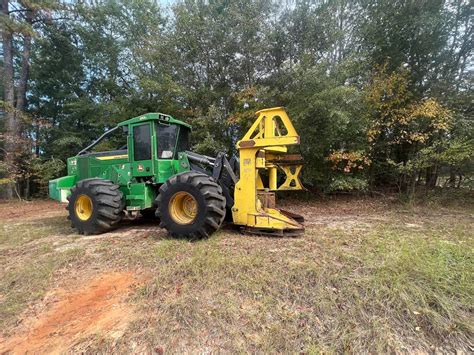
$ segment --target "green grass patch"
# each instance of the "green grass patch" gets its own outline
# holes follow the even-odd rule
[[[0,327],[6,331],[13,326],[22,312],[35,301],[41,299],[49,288],[55,271],[68,266],[84,254],[84,250],[77,248],[73,248],[63,251],[56,251],[55,247],[68,242],[61,238],[73,232],[64,217],[55,217],[35,220],[5,222],[0,224]]]
[[[74,230],[70,227],[70,224],[64,216],[57,217],[51,217],[39,219],[22,221],[19,218],[18,220],[6,221],[0,223],[0,250],[4,250],[9,248],[20,247],[27,243],[47,237],[62,236],[74,234]]]
[[[99,338],[90,344],[90,349],[130,352],[132,343],[144,349],[162,349],[177,352],[303,352],[307,353],[416,351],[469,352],[469,341],[474,335],[473,320],[474,270],[471,208],[460,207],[447,213],[442,207],[415,208],[398,205],[385,211],[379,206],[377,212],[348,215],[340,212],[328,201],[332,214],[319,216],[314,224],[309,223],[305,236],[298,238],[273,238],[242,235],[226,228],[208,239],[194,242],[166,237],[160,230],[136,232],[130,227],[122,233],[100,237],[79,237],[73,234],[66,221],[60,217],[47,223],[29,221],[15,225],[16,235],[9,225],[0,236],[0,266],[4,268],[0,284],[0,325],[11,328],[21,311],[42,297],[60,268],[64,279],[79,266],[89,270],[133,270],[151,275],[151,279],[131,299],[141,313],[122,338],[110,341]],[[364,202],[357,202],[344,203],[344,209],[354,214]]]
[[[211,239],[194,243],[172,240],[161,241],[155,250],[156,260],[153,283],[145,288],[141,295],[148,321],[137,323],[129,336],[139,335],[153,346],[163,346],[186,352],[208,347],[225,351],[286,352],[302,351],[309,352],[358,352],[367,351],[384,352],[396,349],[428,351],[434,347],[450,351],[458,349],[468,350],[468,340],[472,336],[473,272],[471,225],[469,220],[458,221],[454,227],[452,219],[429,219],[416,217],[407,224],[403,213],[401,219],[371,225],[367,230],[326,227],[311,229],[300,239],[257,238],[225,232]],[[163,333],[158,329],[173,329]],[[422,228],[413,222],[423,223]]]
[[[42,298],[48,289],[50,289],[54,272],[72,263],[84,254],[82,249],[71,249],[63,252],[47,253],[34,255],[34,258],[27,258],[10,263],[6,260],[2,258],[1,262],[3,267],[2,276],[0,280],[0,327],[5,330],[13,325],[20,314],[31,303]]]

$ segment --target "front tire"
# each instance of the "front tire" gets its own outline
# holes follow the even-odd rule
[[[69,203],[66,208],[69,213],[68,217],[72,223],[72,227],[77,229],[80,234],[98,234],[106,232],[112,229],[122,220],[124,207],[123,195],[118,186],[110,181],[97,178],[92,178],[79,181],[71,190],[71,194],[68,198]]]
[[[160,227],[165,228],[172,235],[177,237],[200,238],[208,237],[220,228],[224,219],[226,212],[226,200],[222,193],[222,188],[209,176],[202,173],[192,171],[179,174],[172,177],[160,187],[159,195],[156,199],[156,216],[160,218]]]

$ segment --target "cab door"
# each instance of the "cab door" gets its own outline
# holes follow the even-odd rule
[[[151,122],[146,122],[133,125],[131,132],[129,135],[129,142],[128,146],[133,148],[129,150],[131,165],[131,175],[134,177],[145,177],[153,175],[153,134]]]

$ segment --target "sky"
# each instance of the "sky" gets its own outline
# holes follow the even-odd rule
[[[176,0],[159,0],[159,1],[162,6],[166,6],[172,4],[176,2]]]

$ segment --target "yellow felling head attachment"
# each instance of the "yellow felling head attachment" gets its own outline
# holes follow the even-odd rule
[[[240,161],[240,178],[235,188],[234,196],[235,202],[232,210],[234,223],[243,226],[247,231],[259,234],[286,235],[296,235],[304,232],[301,216],[275,208],[275,191],[286,190],[299,190],[304,189],[298,177],[302,167],[302,156],[297,154],[287,154],[289,145],[300,145],[300,138],[283,107],[276,107],[258,111],[256,120],[249,130],[237,144]],[[260,174],[266,170],[268,174],[268,186],[264,184]],[[285,174],[285,180],[282,184],[278,185],[278,171]]]

